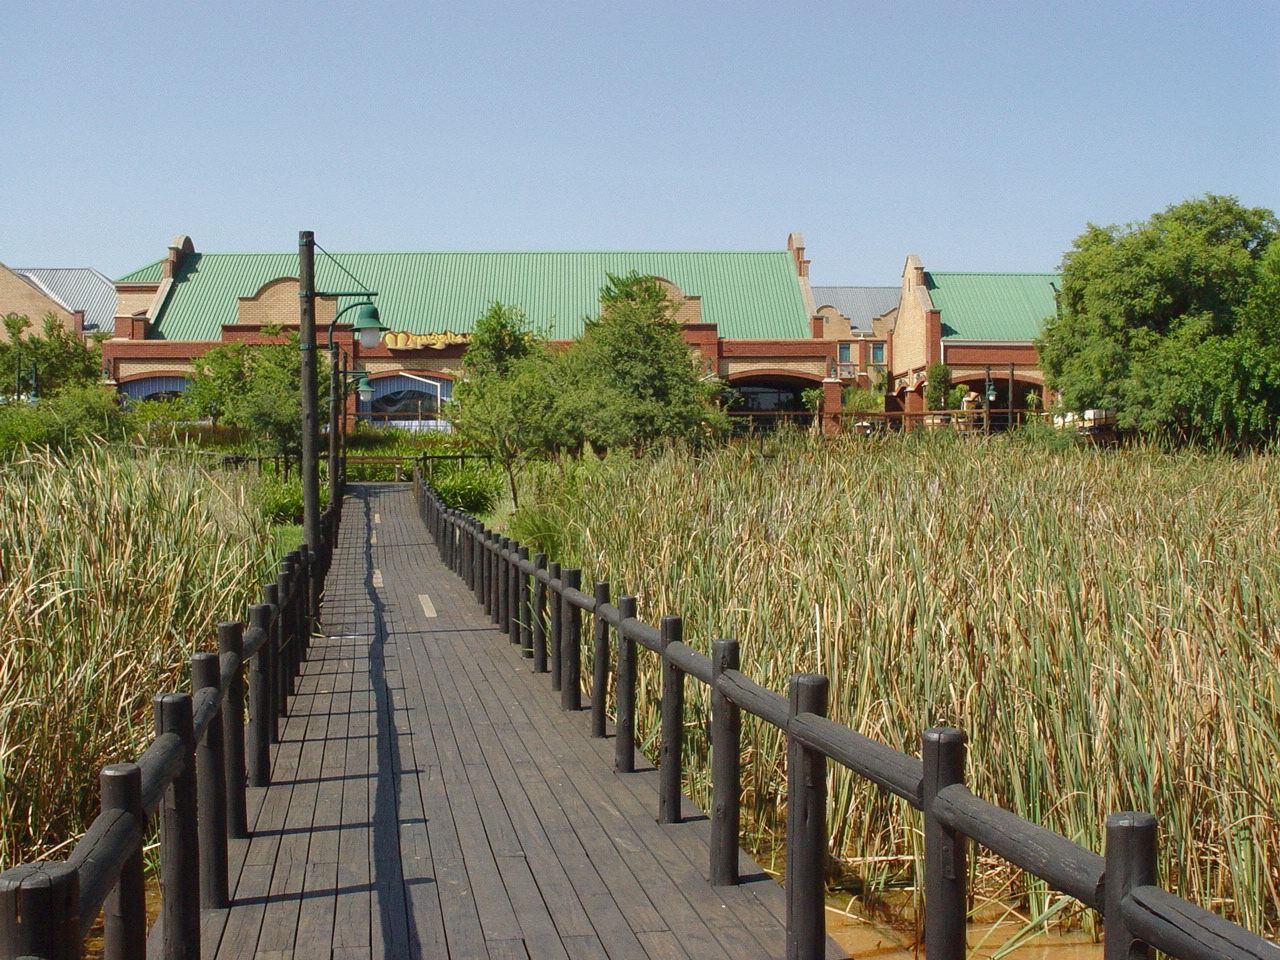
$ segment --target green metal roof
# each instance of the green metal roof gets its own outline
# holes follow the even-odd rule
[[[607,282],[606,273],[624,274],[630,271],[659,276],[677,285],[687,295],[701,297],[702,322],[717,324],[721,337],[741,339],[808,338],[807,315],[791,254],[780,252],[424,253],[334,254],[343,266],[379,294],[376,303],[385,323],[394,330],[413,333],[468,332],[492,301],[521,306],[536,327],[548,330],[551,339],[572,339],[582,332],[582,317],[598,315],[600,288]],[[253,296],[267,281],[297,275],[297,254],[195,254],[184,259],[173,289],[152,328],[151,337],[172,340],[218,340],[222,326],[237,320],[237,298]],[[317,285],[321,290],[351,290],[354,283],[322,255],[316,259]],[[160,261],[120,278],[120,282],[157,282],[162,278]]]
[[[926,271],[926,281],[934,306],[941,311],[943,339],[1010,341],[1032,340],[1039,335],[1044,322],[1056,314],[1054,286],[1061,287],[1060,275],[1056,273],[979,273]]]

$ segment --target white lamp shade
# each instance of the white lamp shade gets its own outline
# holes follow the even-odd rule
[[[373,398],[373,387],[360,387],[357,391],[360,401],[365,402],[370,402]]]
[[[361,329],[358,334],[359,342],[362,349],[371,349],[377,346],[381,336],[381,331],[378,329]]]

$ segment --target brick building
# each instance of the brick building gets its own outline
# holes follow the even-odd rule
[[[824,336],[817,325],[802,237],[792,233],[785,250],[770,252],[423,253],[336,255],[339,262],[380,294],[375,301],[389,331],[375,349],[360,350],[344,321],[335,331],[335,343],[369,374],[374,390],[372,412],[433,406],[450,396],[472,326],[494,300],[518,306],[554,341],[569,342],[581,332],[584,317],[598,314],[598,296],[609,275],[633,271],[658,277],[674,300],[687,343],[703,357],[709,373],[731,383],[754,412],[798,408],[801,389],[822,387],[829,427],[839,409],[841,382],[835,375],[840,340]],[[118,298],[113,337],[104,344],[104,357],[121,390],[135,399],[181,390],[197,358],[219,342],[265,342],[274,328],[298,324],[297,256],[291,253],[223,254],[198,252],[189,236],[174,239],[164,257],[115,281]],[[353,284],[329,259],[317,258],[317,288],[348,291]],[[353,298],[318,298],[316,320],[322,349],[330,320]]]
[[[1060,275],[1053,273],[934,272],[925,270],[917,255],[907,257],[902,277],[899,301],[887,350],[891,408],[914,412],[923,410],[927,366],[939,360],[951,367],[953,383],[964,383],[980,393],[984,388],[989,365],[999,407],[1005,407],[1012,383],[1015,409],[1026,409],[1028,393],[1044,394],[1044,379],[1034,341],[1046,320],[1054,316]]]
[[[0,263],[0,317],[11,313],[27,317],[31,323],[30,332],[38,334],[42,331],[45,318],[52,315],[64,328],[88,334],[111,333],[116,305],[116,291],[109,279],[97,271],[87,268],[10,268]],[[7,340],[7,331],[0,325],[0,341]]]

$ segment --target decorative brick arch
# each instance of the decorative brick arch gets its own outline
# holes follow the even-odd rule
[[[749,379],[781,379],[802,380],[816,384],[821,384],[825,378],[820,375],[800,370],[777,368],[759,368],[737,371],[727,375],[726,380],[731,383]]]

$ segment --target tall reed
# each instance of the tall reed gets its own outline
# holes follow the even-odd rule
[[[268,530],[246,497],[238,477],[211,474],[192,461],[93,450],[62,456],[35,453],[0,468],[0,711],[0,862],[11,864],[49,854],[75,839],[97,812],[97,773],[105,763],[134,759],[152,735],[151,699],[156,693],[184,686],[183,665],[193,651],[216,648],[216,622],[239,615],[269,571],[273,546]]]
[[[1197,452],[1042,450],[997,440],[785,437],[693,458],[682,454],[536,465],[525,471],[524,509],[510,520],[515,536],[540,540],[560,559],[639,597],[645,620],[679,612],[690,641],[705,651],[717,635],[741,639],[745,672],[779,692],[795,670],[831,675],[833,717],[898,749],[918,755],[920,729],[940,722],[965,727],[971,736],[971,784],[977,794],[1100,851],[1105,817],[1111,811],[1145,808],[1161,818],[1163,876],[1181,894],[1274,935],[1280,928],[1280,552],[1274,531],[1280,514],[1280,460],[1273,454],[1234,459]],[[869,884],[911,883],[921,845],[918,816],[837,768],[828,795],[833,850]],[[785,747],[776,730],[746,725],[744,811],[764,841],[779,836]],[[686,788],[706,804],[705,687],[690,685],[685,754],[697,758]],[[1001,870],[984,870],[978,893],[1044,911],[1051,896],[1041,883]],[[649,662],[642,677],[641,736],[654,736],[659,675]]]

